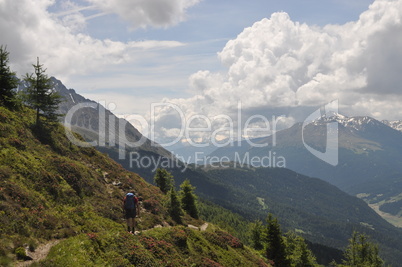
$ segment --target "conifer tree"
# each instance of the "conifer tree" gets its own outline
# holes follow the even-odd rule
[[[263,226],[261,221],[260,220],[256,220],[256,221],[250,224],[249,229],[250,229],[251,243],[254,249],[259,250],[263,249],[262,238],[262,232]]]
[[[316,261],[315,257],[311,251],[309,250],[305,241],[301,236],[299,236],[292,232],[290,232],[285,236],[287,260],[288,259],[291,267],[296,267],[319,266]]]
[[[196,196],[194,193],[195,187],[193,187],[188,179],[186,179],[180,186],[181,189],[180,194],[181,205],[184,211],[192,217],[196,219],[200,218],[199,217],[199,213],[196,204]]]
[[[173,220],[177,223],[181,224],[182,222],[181,216],[183,215],[183,211],[182,211],[179,199],[175,190],[172,186],[169,192],[169,213]]]
[[[39,126],[41,122],[40,117],[45,117],[49,123],[57,122],[59,116],[60,116],[57,112],[58,106],[61,101],[61,96],[56,92],[52,91],[52,84],[50,79],[45,73],[46,69],[43,69],[43,65],[39,65],[39,57],[37,60],[37,64],[33,66],[36,74],[26,74],[24,79],[28,84],[26,100],[29,105],[36,110],[36,126]]]
[[[11,109],[16,107],[16,94],[14,90],[18,85],[18,80],[16,76],[16,73],[11,71],[8,65],[9,61],[9,52],[6,51],[6,47],[0,46],[0,105]]]
[[[173,186],[173,177],[166,169],[158,168],[154,177],[154,181],[157,186],[159,187],[162,192],[166,194]]]
[[[282,267],[289,267],[289,262],[287,258],[286,250],[286,246],[284,242],[284,238],[282,237],[282,233],[280,229],[280,226],[277,219],[273,218],[272,214],[268,214],[267,223],[264,233],[263,231],[264,236],[263,238],[266,257],[274,262],[275,266]]]
[[[383,266],[383,260],[380,258],[379,253],[378,246],[368,241],[367,236],[363,234],[359,234],[355,231],[349,241],[349,244],[345,252],[344,256],[346,260],[345,260],[343,265],[337,265],[340,266],[346,266],[367,267],[379,267]]]

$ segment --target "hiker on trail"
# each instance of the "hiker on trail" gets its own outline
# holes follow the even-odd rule
[[[133,233],[134,233],[135,229],[135,217],[140,215],[139,203],[139,199],[136,197],[134,192],[130,192],[128,193],[127,193],[123,200],[123,208],[125,211],[125,215],[127,222],[128,232]]]

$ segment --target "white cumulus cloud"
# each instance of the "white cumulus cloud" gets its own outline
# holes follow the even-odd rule
[[[79,7],[72,3],[66,7],[74,10],[63,14],[49,13],[49,8],[57,2],[53,0],[0,0],[0,26],[1,44],[7,46],[10,56],[12,67],[20,76],[28,72],[32,72],[32,64],[36,62],[36,57],[40,57],[40,61],[49,70],[47,74],[56,76],[64,81],[71,75],[102,70],[106,67],[138,60],[143,54],[144,49],[174,48],[185,44],[175,41],[156,41],[152,40],[136,42],[127,42],[113,41],[109,39],[96,39],[81,31],[85,27],[86,19],[79,11],[87,8]],[[119,1],[109,1],[118,4]]]
[[[117,14],[120,17],[130,23],[133,28],[150,26],[157,27],[165,27],[177,24],[185,19],[186,10],[190,7],[201,1],[199,0],[86,0],[105,12]]]
[[[402,110],[395,108],[402,105],[402,0],[376,0],[357,20],[341,25],[313,26],[292,21],[288,14],[283,12],[272,14],[269,19],[264,19],[245,29],[234,39],[229,41],[218,55],[222,64],[227,67],[227,71],[216,73],[208,71],[199,71],[191,76],[189,83],[196,93],[194,97],[187,99],[170,99],[164,101],[177,104],[189,116],[193,114],[202,114],[211,118],[217,114],[226,114],[236,119],[236,108],[241,100],[243,116],[247,117],[257,114],[267,116],[284,114],[289,122],[304,119],[312,109],[338,99],[341,112],[351,115],[370,115],[380,119],[402,119]],[[157,119],[164,120],[163,114]]]

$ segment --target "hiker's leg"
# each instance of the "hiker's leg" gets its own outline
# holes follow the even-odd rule
[[[135,227],[134,222],[134,218],[131,218],[131,226],[130,224],[132,231],[133,233],[134,231],[134,225]]]
[[[127,209],[123,210],[125,211],[125,215],[127,227],[127,231],[130,232],[131,229],[130,228],[129,214]]]
[[[130,232],[131,230],[131,225],[130,222],[131,224],[130,220],[132,219],[128,218],[126,219],[127,225],[127,231]]]

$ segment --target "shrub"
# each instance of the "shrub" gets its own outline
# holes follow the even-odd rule
[[[204,232],[204,235],[208,241],[223,248],[227,249],[227,245],[233,248],[243,248],[243,243],[237,238],[225,232],[218,230],[215,232]]]
[[[143,207],[147,210],[151,212],[153,214],[157,214],[161,211],[160,202],[153,198],[151,198],[143,201]]]
[[[241,241],[236,237],[235,237],[228,233],[223,231],[217,230],[216,233],[222,241],[223,242],[233,248],[243,248],[243,245]]]
[[[181,248],[186,248],[187,246],[187,239],[188,237],[184,227],[174,227],[176,228],[172,228],[171,236],[172,238],[174,243]]]
[[[25,260],[27,256],[26,253],[25,248],[21,247],[17,247],[19,248],[16,248],[15,253],[17,257],[17,259],[21,260]]]
[[[210,242],[213,244],[225,249],[227,249],[227,244],[220,238],[219,237],[216,233],[212,232],[203,232],[204,237]]]

